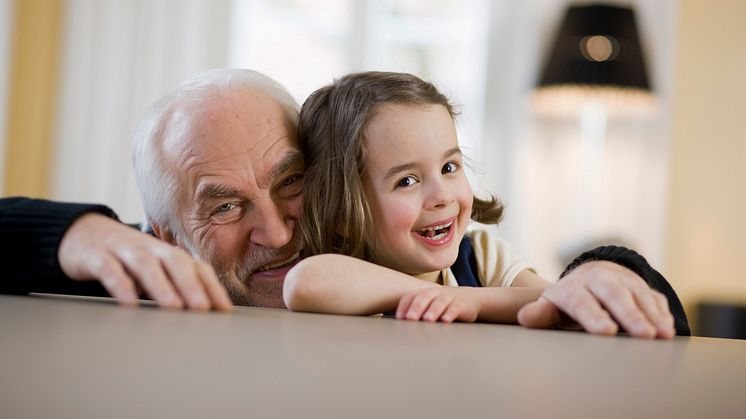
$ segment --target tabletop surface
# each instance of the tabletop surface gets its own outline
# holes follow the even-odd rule
[[[110,302],[38,297],[0,296],[0,415],[4,418],[27,417],[324,417],[554,417],[742,417],[746,412],[746,341],[702,338],[677,338],[671,341],[592,336],[585,333],[527,329],[516,326],[477,324],[433,324],[372,317],[337,316],[295,313],[283,310],[239,308],[231,313],[203,313],[119,307]]]

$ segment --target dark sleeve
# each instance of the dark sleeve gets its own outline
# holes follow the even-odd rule
[[[2,249],[2,279],[0,279],[0,292],[14,294],[26,294],[30,292],[43,292],[88,295],[107,295],[102,286],[96,281],[79,282],[71,280],[63,273],[57,259],[58,248],[64,234],[77,218],[85,214],[93,212],[117,219],[116,214],[106,206],[89,204],[64,203],[18,197],[0,199],[0,245]]]
[[[618,246],[602,246],[583,253],[569,264],[559,278],[565,277],[571,270],[588,261],[601,260],[613,262],[623,266],[633,271],[649,284],[650,287],[664,294],[668,301],[669,307],[674,318],[675,322],[676,335],[690,336],[691,334],[687,318],[682,305],[677,295],[671,286],[663,276],[650,265],[644,257],[633,250]]]

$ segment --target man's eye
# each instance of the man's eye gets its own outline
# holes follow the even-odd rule
[[[299,195],[301,192],[303,184],[303,174],[295,174],[282,179],[279,183],[275,190],[278,196],[285,198],[293,198]]]
[[[222,214],[230,211],[236,207],[236,205],[232,203],[224,203],[217,207],[214,212],[216,214]]]
[[[413,185],[417,183],[417,180],[412,176],[406,176],[398,181],[396,185],[396,187],[408,187]]]
[[[295,175],[289,176],[283,180],[280,184],[281,187],[288,187],[293,185],[297,183],[301,180],[302,176],[302,175],[297,174]]]
[[[278,183],[274,190],[278,197],[285,199],[294,199],[299,196],[302,190],[303,182],[304,177],[302,173],[297,173],[292,175],[291,175],[284,178]]]
[[[459,167],[460,167],[458,163],[454,162],[448,162],[442,167],[441,172],[442,174],[453,173],[457,171],[458,171]]]

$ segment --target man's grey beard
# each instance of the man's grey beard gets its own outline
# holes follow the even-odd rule
[[[216,254],[209,245],[204,249],[199,249],[188,239],[186,235],[182,235],[182,242],[189,253],[196,259],[207,263],[212,266],[219,280],[223,284],[234,305],[285,308],[282,298],[282,282],[277,284],[277,289],[270,290],[271,295],[252,295],[249,285],[250,276],[259,268],[271,263],[278,254],[288,257],[301,249],[300,240],[300,232],[296,229],[290,242],[280,249],[257,248],[252,250],[249,255],[242,259],[234,269],[228,268],[220,256]]]
[[[220,282],[225,286],[229,296],[235,305],[246,306],[253,306],[257,305],[250,297],[249,293],[245,286],[246,286],[249,277],[253,271],[247,267],[244,263],[240,263],[236,273],[225,270],[216,271],[216,274]]]

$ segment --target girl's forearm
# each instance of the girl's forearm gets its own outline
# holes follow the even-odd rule
[[[299,311],[341,314],[368,315],[395,310],[399,300],[403,295],[413,290],[438,286],[433,284],[387,268],[347,256],[332,254],[324,254],[306,258],[290,270],[285,279],[283,290],[284,302],[289,309]]]

